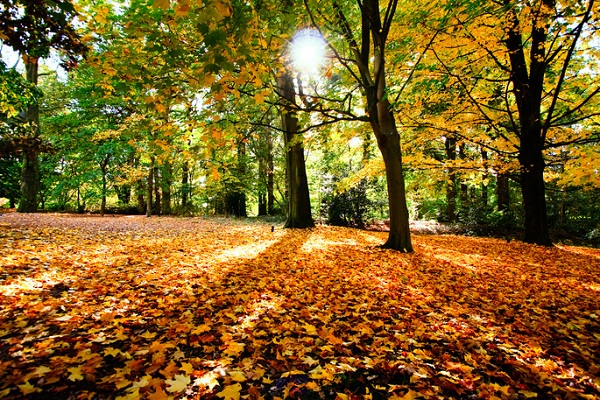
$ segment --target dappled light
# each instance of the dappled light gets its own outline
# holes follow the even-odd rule
[[[598,366],[600,319],[598,250],[569,247],[549,249],[516,242],[450,236],[415,236],[415,253],[407,255],[376,247],[386,234],[323,226],[310,230],[271,230],[269,225],[197,218],[177,219],[112,218],[108,220],[88,217],[70,218],[71,226],[58,229],[52,225],[65,222],[52,215],[22,216],[14,213],[3,219],[0,232],[0,284],[1,296],[0,331],[6,354],[0,362],[0,392],[5,398],[100,396],[131,398],[273,398],[372,398],[461,398],[472,396],[492,398],[565,397],[593,398],[599,395]]]

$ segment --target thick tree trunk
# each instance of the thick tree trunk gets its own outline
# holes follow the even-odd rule
[[[19,203],[18,211],[25,213],[36,212],[38,207],[39,173],[40,166],[39,163],[39,157],[40,151],[38,147],[40,134],[39,117],[39,106],[35,104],[28,107],[25,114],[26,121],[31,124],[33,129],[32,136],[23,150],[22,168],[21,175],[21,199]],[[38,59],[28,57],[25,65],[27,80],[36,86],[38,82]]]
[[[497,201],[497,211],[508,211],[510,206],[509,178],[507,174],[500,173],[497,177],[496,191]]]
[[[531,142],[521,139],[522,146],[519,158],[522,168],[521,177],[521,188],[525,215],[524,222],[525,234],[524,241],[530,243],[547,246],[551,246],[552,242],[550,238],[548,225],[546,204],[544,175],[545,164],[541,147],[541,142],[536,144],[534,139]]]
[[[39,153],[35,147],[29,147],[23,152],[21,178],[21,199],[19,203],[18,212],[27,213],[36,212],[38,207],[39,170]]]
[[[398,250],[404,252],[413,252],[410,233],[409,216],[406,200],[405,185],[403,171],[399,134],[396,133],[391,135],[376,135],[378,138],[378,145],[384,160],[386,174],[388,197],[390,226],[390,230],[388,238],[386,242],[382,247]],[[393,117],[390,111],[390,117]]]
[[[287,170],[286,174],[289,188],[288,215],[284,228],[307,228],[314,227],[314,222],[311,213],[310,199],[302,141],[302,136],[297,133],[298,129],[298,120],[294,111],[289,107],[282,108],[282,126],[284,133],[284,143],[286,147],[286,164]],[[287,72],[278,79],[278,88],[284,100],[287,104],[294,103],[295,99],[295,91],[292,77]]]
[[[542,98],[547,95],[544,90],[545,75],[548,68],[546,53],[547,27],[539,22],[548,16],[543,14],[555,8],[554,0],[542,0],[541,5],[532,19],[534,25],[527,41],[523,40],[521,27],[516,12],[512,9],[507,12],[507,20],[510,27],[507,31],[505,42],[507,48],[511,65],[511,73],[510,78],[513,85],[513,92],[518,110],[519,120],[519,133],[520,144],[518,157],[521,169],[521,185],[525,215],[525,242],[543,245],[551,245],[547,216],[545,193],[544,173],[545,165],[543,153],[544,147],[544,125],[542,121]],[[546,117],[549,122],[552,118],[552,109]],[[523,46],[525,42],[529,42],[530,51]]]

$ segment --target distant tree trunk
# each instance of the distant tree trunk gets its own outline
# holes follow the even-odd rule
[[[469,187],[465,180],[461,178],[460,189],[460,210],[461,210],[460,214],[464,217],[468,212],[471,206],[471,197],[469,193]],[[459,160],[466,160],[466,151],[464,143],[459,145]]]
[[[274,205],[274,169],[273,146],[272,140],[270,132],[267,137],[267,213],[272,216],[275,214]]]
[[[258,164],[259,176],[259,187],[257,199],[258,201],[258,216],[267,216],[267,204],[266,191],[267,171],[265,159],[261,157]]]
[[[507,174],[501,173],[497,177],[496,193],[497,201],[497,211],[508,211],[510,206],[509,178]]]
[[[108,166],[110,161],[111,155],[107,154],[104,159],[102,159],[100,163],[100,167],[102,175],[102,189],[101,206],[100,211],[101,217],[105,215],[107,196],[107,180]]]
[[[287,169],[286,173],[289,191],[288,212],[287,220],[285,224],[285,228],[305,228],[314,227],[314,222],[311,213],[311,209],[307,175],[305,165],[304,152],[301,135],[297,133],[298,129],[298,121],[296,113],[289,105],[294,104],[296,95],[293,80],[289,73],[284,73],[278,79],[278,88],[285,104],[281,111],[282,115],[282,126],[284,133],[284,142],[286,150],[286,165]]]
[[[148,170],[147,185],[147,191],[146,214],[147,217],[151,217],[153,211],[152,202],[154,189],[153,184],[154,186],[154,166],[155,160],[153,155],[151,158],[151,163]]]
[[[40,131],[39,120],[39,104],[34,104],[27,107],[25,114],[25,120],[32,125],[33,132],[32,137],[28,139],[23,150],[21,180],[21,199],[19,203],[18,211],[24,213],[36,212],[38,207],[38,194],[40,177],[39,176],[40,169],[39,158],[40,153],[39,144]],[[37,85],[39,76],[38,67],[38,58],[26,58],[25,64],[27,80],[32,84]]]
[[[162,214],[166,215],[170,215],[172,213],[171,204],[171,196],[172,174],[172,165],[168,160],[163,166],[163,172],[161,177],[162,199],[161,204],[161,208]]]
[[[154,193],[155,199],[153,203],[153,213],[158,216],[162,214],[161,205],[161,187],[160,189],[161,178],[158,165],[154,164],[153,172],[154,182]]]
[[[448,171],[448,177],[446,183],[447,215],[448,221],[453,223],[457,221],[457,179],[456,172],[454,167],[451,167],[447,169]],[[446,137],[445,142],[446,156],[447,160],[454,161],[456,160],[456,139],[453,137]]]
[[[481,154],[484,168],[486,172],[484,172],[483,181],[481,187],[482,192],[481,193],[481,200],[484,208],[487,208],[488,204],[489,197],[488,188],[488,182],[489,176],[487,171],[488,165],[488,155],[486,150],[482,146],[481,150]]]
[[[182,184],[181,195],[182,197],[181,204],[184,209],[187,207],[190,193],[189,176],[189,164],[187,160],[184,160],[182,167],[182,175],[181,186]]]
[[[267,203],[266,194],[262,192],[258,194],[258,216],[266,216],[267,214]]]
[[[137,203],[137,207],[139,214],[143,214],[147,211],[147,207],[145,199],[144,192],[145,190],[147,193],[147,188],[144,187],[143,181],[139,181],[136,183],[136,187],[135,191]]]

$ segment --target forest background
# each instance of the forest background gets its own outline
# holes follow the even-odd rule
[[[2,2],[0,38],[4,55],[17,53],[17,59],[1,65],[0,189],[5,205],[26,213],[40,210],[159,215],[254,215],[287,218],[286,227],[312,227],[313,218],[332,224],[362,227],[388,219],[391,231],[386,246],[411,252],[408,219],[460,223],[464,232],[515,235],[530,243],[547,244],[565,237],[597,245],[600,235],[599,79],[599,8],[595,1],[449,1],[330,2],[208,1],[60,1],[41,4],[11,0]],[[315,65],[294,59],[295,50],[305,62],[315,50],[324,57]],[[294,49],[303,36],[313,41],[312,50]]]

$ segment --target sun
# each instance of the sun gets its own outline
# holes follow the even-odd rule
[[[317,75],[325,64],[327,43],[319,31],[312,29],[302,29],[295,34],[291,42],[290,51],[290,58],[294,69],[301,73],[313,76]]]

